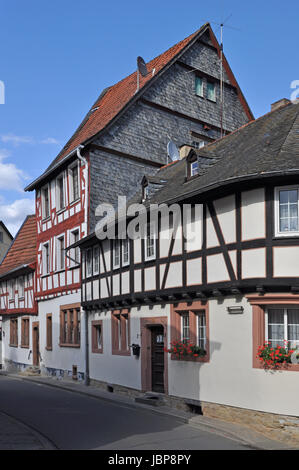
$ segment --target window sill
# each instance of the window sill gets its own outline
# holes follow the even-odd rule
[[[51,216],[47,216],[46,218],[42,218],[42,223],[43,223],[47,222],[51,220]]]
[[[54,271],[54,274],[58,274],[64,272],[65,272],[65,268],[64,268]]]
[[[62,347],[78,348],[80,348],[80,344],[64,343],[60,343],[59,346]]]
[[[64,207],[56,211],[56,215],[58,215],[66,211],[66,207]]]
[[[50,276],[50,273],[48,273],[41,275],[41,278],[46,278]]]
[[[29,345],[27,345],[21,344],[20,347],[23,348],[29,349]]]
[[[101,349],[92,348],[92,353],[97,354],[103,354],[103,348]]]
[[[294,372],[299,371],[299,364],[289,364],[280,366],[275,369],[265,369],[263,365],[262,364],[258,364],[253,366],[254,369],[259,369],[264,370],[267,372],[272,370],[275,372],[275,371],[280,372]]]
[[[44,348],[48,351],[52,351],[52,347],[45,346],[47,347]]]
[[[209,357],[208,355],[203,357],[187,357],[177,358],[176,356],[172,355],[171,356],[171,360],[182,362],[196,362],[205,363],[209,362]]]
[[[131,356],[131,351],[129,350],[119,350],[113,349],[112,351],[112,355],[129,356]]]
[[[14,347],[16,348],[19,346],[16,344],[9,344],[10,347]]]
[[[215,104],[217,103],[217,102],[216,98],[215,100],[207,98],[206,97],[207,101],[208,101]]]
[[[80,195],[76,200],[70,202],[69,206],[71,207],[77,203],[81,201]]]
[[[73,265],[68,267],[69,270],[77,269],[80,268],[80,263],[76,264],[78,265]]]
[[[275,234],[274,238],[273,236],[273,240],[277,240],[286,239],[298,239],[299,237],[299,233],[295,232],[296,233],[292,232],[294,233],[277,234]]]

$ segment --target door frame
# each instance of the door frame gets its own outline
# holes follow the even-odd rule
[[[167,333],[168,319],[166,315],[162,317],[144,317],[140,319],[141,341],[141,385],[142,391],[152,391],[152,377],[151,342],[152,336],[151,327],[156,326],[162,326],[164,333],[164,347],[167,347],[168,341],[168,331]],[[168,395],[168,353],[164,351],[164,393]]]
[[[39,355],[40,349],[39,332],[39,323],[38,321],[36,322],[32,322],[32,360],[33,366],[39,366],[40,364],[40,359]],[[35,334],[35,328],[37,328],[38,330],[38,345],[37,342]],[[39,348],[36,350],[37,346]],[[37,358],[36,356],[37,353]]]

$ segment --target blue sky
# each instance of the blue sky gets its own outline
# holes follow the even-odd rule
[[[290,82],[299,78],[298,62],[298,3],[293,0],[283,2],[275,0],[243,2],[232,0],[216,0],[210,2],[195,0],[180,1],[170,0],[143,2],[132,1],[70,0],[0,0],[1,21],[0,36],[0,79],[5,85],[5,104],[0,104],[0,217],[14,234],[26,215],[33,211],[33,193],[23,193],[22,188],[44,170],[66,142],[100,93],[102,89],[118,81],[136,69],[136,56],[141,55],[148,61],[199,28],[206,21],[219,22],[231,15],[227,24],[239,29],[224,28],[224,52],[256,118],[270,110],[271,103],[283,97],[291,98]],[[219,27],[211,22],[215,33],[219,39]]]

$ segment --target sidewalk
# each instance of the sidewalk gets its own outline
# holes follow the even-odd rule
[[[262,434],[253,430],[248,427],[219,420],[175,409],[164,405],[158,406],[153,406],[136,403],[133,398],[123,395],[107,392],[93,386],[86,387],[83,383],[69,379],[63,380],[54,377],[32,376],[26,376],[8,373],[4,371],[0,371],[0,376],[4,375],[15,379],[33,382],[88,396],[96,399],[105,400],[120,406],[150,410],[154,413],[172,416],[182,423],[188,424],[193,427],[196,427],[204,431],[217,434],[234,440],[250,446],[255,449],[266,450],[283,450],[294,449],[294,446],[289,446],[282,442],[275,440],[269,439]],[[0,418],[0,449],[2,436],[1,431],[1,415]]]

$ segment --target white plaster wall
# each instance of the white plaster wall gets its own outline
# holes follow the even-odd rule
[[[2,328],[3,332],[2,339],[2,359],[3,365],[7,361],[12,361],[21,364],[32,365],[32,352],[29,356],[30,351],[32,351],[32,322],[39,321],[38,316],[34,316],[24,315],[23,317],[19,316],[18,319],[18,347],[12,347],[9,345],[10,341],[10,318],[3,317],[2,322]],[[20,346],[21,342],[21,320],[24,316],[24,318],[29,318],[29,348],[23,348]]]
[[[60,306],[81,302],[81,295],[80,292],[73,294],[65,295],[45,301],[39,301],[38,303],[40,335],[40,350],[42,358],[42,364],[46,367],[71,371],[73,365],[77,365],[78,369],[78,372],[85,372],[85,327],[84,316],[81,312],[81,343],[80,348],[68,347],[59,347],[60,331]],[[50,313],[52,314],[52,338],[53,343],[51,352],[46,350],[46,314]]]
[[[242,205],[241,208],[242,230],[242,240],[248,240],[258,238],[265,238],[265,192],[264,188],[254,189],[255,190],[246,191],[241,194]]]
[[[267,372],[262,369],[253,369],[252,364],[252,308],[244,297],[239,303],[232,297],[223,301],[209,300],[210,342],[210,363],[195,363],[183,361],[169,361],[169,393],[176,396],[193,398],[209,402],[262,411],[290,415],[298,415],[298,398],[299,376],[298,372],[290,371]],[[238,304],[244,307],[244,314],[231,314],[227,313],[227,307]]]
[[[235,194],[228,196],[214,201],[215,210],[217,215],[220,226],[224,237],[225,243],[232,243],[236,241],[236,223],[235,200]]]
[[[103,320],[103,353],[92,353],[90,348],[90,377],[93,379],[137,389],[141,390],[141,357],[137,358],[131,354],[131,356],[112,355],[111,332],[111,312],[96,312],[89,316],[89,343],[91,346],[91,320]],[[139,308],[132,308],[130,314],[130,337],[129,342],[141,345],[140,326],[140,318],[149,317],[153,317],[168,316],[168,335],[170,334],[169,321],[169,315],[170,309],[169,304],[163,307],[158,305],[151,310],[146,305]]]
[[[297,246],[289,247],[273,247],[273,271],[274,277],[297,277],[299,274],[299,247]]]

